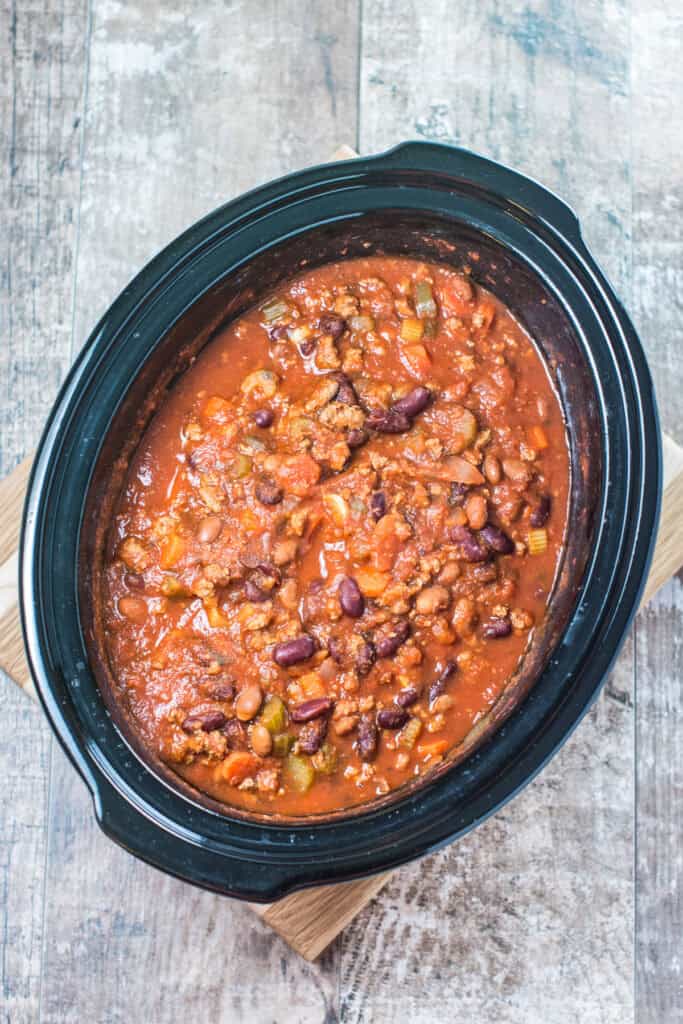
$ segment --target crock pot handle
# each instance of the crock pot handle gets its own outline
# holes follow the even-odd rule
[[[505,166],[465,149],[449,144],[421,141],[408,141],[386,152],[370,158],[367,162],[393,169],[420,170],[437,174],[442,173],[458,177],[471,186],[505,196],[510,205],[536,220],[540,219],[572,245],[584,249],[578,217],[564,201],[540,183]]]
[[[255,903],[270,903],[305,884],[305,872],[300,880],[296,872],[275,863],[260,863],[236,856],[224,855],[218,859],[198,835],[195,841],[164,829],[163,822],[150,820],[136,809],[97,769],[86,781],[93,797],[95,816],[100,827],[107,836],[127,851],[152,866],[185,881],[227,896]]]

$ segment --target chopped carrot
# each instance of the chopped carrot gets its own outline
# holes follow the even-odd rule
[[[449,744],[447,740],[443,739],[417,745],[417,752],[426,756],[441,756],[448,748]]]
[[[321,471],[318,463],[306,453],[289,457],[280,464],[276,472],[279,481],[283,488],[299,497],[305,497],[319,480]]]
[[[388,573],[379,572],[375,570],[362,568],[355,571],[355,577],[356,581],[361,591],[366,597],[373,598],[379,597],[387,588],[390,578]]]
[[[549,445],[548,437],[542,426],[534,425],[528,429],[527,433],[530,445],[534,448],[538,450],[546,449]]]
[[[168,569],[174,566],[180,559],[184,551],[184,543],[181,537],[175,533],[171,533],[163,542],[161,548],[160,564],[162,569]]]
[[[230,402],[219,396],[214,395],[209,398],[205,404],[202,411],[204,417],[210,420],[214,420],[218,422],[226,422],[233,414],[233,410]]]
[[[400,336],[402,340],[411,344],[421,341],[424,332],[424,324],[422,320],[416,317],[410,317],[403,320],[400,329]]]
[[[392,569],[396,558],[404,542],[410,534],[410,530],[403,518],[395,513],[389,513],[381,518],[375,526],[371,543],[373,548],[373,560],[375,568],[381,572],[386,572]]]
[[[218,770],[220,777],[230,785],[234,786],[238,786],[248,777],[258,770],[260,763],[259,758],[247,751],[235,751],[229,754]]]

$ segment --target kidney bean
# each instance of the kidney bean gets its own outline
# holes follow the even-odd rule
[[[409,430],[412,424],[410,418],[405,414],[393,409],[375,409],[370,411],[366,419],[366,425],[370,428],[380,433],[396,434],[405,432]]]
[[[127,571],[124,576],[124,583],[129,589],[136,590],[144,590],[145,586],[145,582],[144,577],[132,571]]]
[[[319,328],[322,333],[331,335],[335,341],[343,334],[347,327],[346,320],[340,317],[331,315],[325,315],[320,318],[319,323]]]
[[[303,341],[299,344],[299,350],[302,356],[309,357],[315,350],[317,343],[317,339],[313,338],[310,338]]]
[[[457,663],[454,661],[448,661],[439,675],[432,683],[429,689],[429,701],[431,705],[445,690],[449,679],[454,675],[457,670]]]
[[[298,742],[299,748],[302,753],[310,755],[314,754],[318,751],[324,740],[327,732],[328,724],[327,718],[321,717],[306,723],[300,731],[298,737]]]
[[[357,741],[358,752],[361,759],[365,762],[373,761],[376,756],[378,744],[378,733],[377,726],[373,717],[368,714],[362,715],[358,724]]]
[[[373,519],[377,521],[385,515],[387,510],[387,506],[386,497],[383,491],[376,491],[371,495],[370,502],[370,512]]]
[[[248,721],[255,717],[259,710],[263,701],[263,692],[258,684],[251,684],[242,689],[236,699],[234,705],[237,718],[241,721]]]
[[[383,658],[393,656],[407,639],[410,634],[410,623],[406,620],[401,620],[393,626],[389,632],[376,639],[376,649],[378,657]]]
[[[467,562],[482,562],[488,560],[490,556],[490,552],[484,543],[464,525],[456,525],[451,528],[451,539],[460,545],[462,550],[463,556]]]
[[[257,499],[263,504],[269,506],[275,505],[282,501],[283,495],[283,490],[270,478],[264,478],[256,484],[255,491]]]
[[[359,428],[352,428],[346,435],[346,442],[351,449],[354,449],[360,447],[368,441],[370,435],[366,430]]]
[[[408,686],[400,690],[395,697],[395,702],[402,708],[406,708],[411,706],[416,703],[420,696],[420,692],[418,688],[413,686]]]
[[[538,504],[532,510],[530,516],[530,525],[535,528],[540,528],[544,526],[549,519],[551,508],[551,499],[549,495],[545,494],[540,497]]]
[[[262,723],[256,722],[251,729],[250,738],[252,749],[258,756],[265,757],[269,755],[272,749],[273,744],[272,737],[268,729]]]
[[[365,601],[363,596],[357,583],[353,577],[346,576],[342,580],[339,586],[339,601],[343,612],[351,618],[358,618],[362,616],[365,608]]]
[[[256,425],[261,428],[267,428],[271,426],[274,421],[274,414],[272,410],[265,408],[256,410],[253,414],[253,419]]]
[[[243,750],[247,749],[248,743],[247,731],[244,725],[238,719],[229,719],[221,730],[226,737],[229,749],[234,749]]]
[[[425,409],[431,400],[432,394],[428,388],[420,386],[414,389],[402,398],[392,404],[391,411],[405,415],[412,419]]]
[[[356,655],[355,662],[355,669],[360,676],[364,676],[369,673],[375,661],[376,656],[376,652],[374,644],[368,641],[363,644],[359,649]]]
[[[512,631],[512,625],[509,618],[498,618],[491,618],[483,627],[482,632],[483,636],[487,638],[503,638],[509,636]]]
[[[461,506],[466,498],[469,489],[467,485],[453,481],[450,485],[448,500],[448,504],[452,506]]]
[[[393,708],[387,707],[378,711],[377,716],[377,723],[380,728],[394,730],[400,729],[407,722],[409,715],[407,711],[401,708]]]
[[[295,638],[280,643],[275,646],[273,652],[273,657],[276,663],[282,667],[289,667],[312,657],[316,649],[316,644],[313,638],[307,634],[303,634]]]
[[[351,380],[344,372],[338,371],[331,374],[332,379],[339,383],[339,388],[335,397],[336,401],[350,405],[358,405],[358,397]]]
[[[287,325],[275,325],[269,329],[268,334],[271,341],[278,341],[287,339],[289,329]]]
[[[334,637],[330,637],[328,640],[326,645],[328,650],[329,656],[338,664],[342,662],[344,655],[344,649],[340,640]]]
[[[208,711],[192,713],[186,716],[182,723],[182,729],[186,732],[190,733],[198,729],[205,732],[209,732],[223,727],[227,721],[226,715],[221,710],[208,710]]]
[[[332,699],[327,697],[314,698],[289,708],[291,720],[298,723],[310,721],[328,713],[331,709],[333,705]]]
[[[235,694],[235,686],[229,682],[214,682],[205,685],[203,689],[207,696],[214,700],[225,702],[231,701]]]
[[[209,544],[214,542],[218,537],[221,532],[223,524],[221,519],[216,516],[206,516],[200,520],[197,529],[196,535],[199,542],[203,544]]]
[[[244,593],[247,600],[254,603],[260,603],[269,599],[269,594],[258,586],[252,579],[247,579],[244,585]]]
[[[514,543],[509,536],[497,527],[489,523],[482,528],[479,532],[479,536],[485,541],[488,546],[498,553],[503,554],[509,554],[515,551]]]

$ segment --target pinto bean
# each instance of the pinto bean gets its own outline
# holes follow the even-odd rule
[[[444,609],[448,606],[450,599],[450,592],[446,587],[439,585],[434,585],[427,587],[421,591],[417,597],[415,606],[418,613],[422,615],[430,615]]]
[[[300,731],[298,737],[298,742],[299,748],[302,753],[310,755],[314,754],[318,751],[324,740],[328,729],[328,718],[320,717],[305,724]]]
[[[316,644],[313,638],[307,634],[303,634],[288,641],[284,641],[276,645],[273,651],[273,657],[276,663],[282,667],[289,667],[298,663],[309,659],[315,652],[316,648]]]
[[[482,562],[488,560],[490,556],[489,550],[483,542],[467,527],[460,525],[456,525],[451,528],[451,536],[452,540],[460,545],[465,560],[469,562]]]
[[[221,711],[219,709],[192,713],[186,716],[182,723],[182,729],[186,732],[190,733],[199,730],[206,732],[210,732],[217,729],[221,729],[227,723],[227,716]]]
[[[431,705],[445,690],[448,682],[457,670],[457,662],[450,660],[446,664],[436,680],[434,680],[429,689],[429,701]]]
[[[474,530],[479,530],[486,525],[488,514],[487,500],[481,494],[472,494],[465,501],[464,507],[469,523],[470,528]]]
[[[359,757],[365,762],[373,761],[376,756],[378,744],[378,730],[374,717],[369,714],[362,715],[358,724],[358,737],[357,742]]]
[[[394,624],[390,630],[375,640],[377,657],[384,658],[393,656],[408,638],[410,634],[410,625],[408,621],[404,619]]]
[[[250,684],[241,690],[235,701],[234,707],[237,718],[241,721],[248,721],[254,718],[258,712],[263,701],[263,693],[259,684]]]
[[[491,548],[499,554],[509,554],[515,551],[514,543],[509,536],[500,529],[492,524],[488,524],[479,531],[479,535],[486,543]]]
[[[289,709],[290,716],[293,721],[298,723],[303,722],[307,722],[327,714],[332,709],[333,703],[333,699],[326,697],[320,697],[311,699],[294,706]]]
[[[465,638],[471,635],[474,629],[474,624],[476,616],[476,610],[474,602],[471,597],[462,597],[456,603],[451,621],[457,635],[461,638]]]
[[[362,616],[365,609],[365,600],[356,581],[351,576],[346,576],[342,580],[339,586],[339,601],[343,612],[351,618],[358,618]]]
[[[378,711],[377,716],[377,723],[380,728],[392,730],[396,730],[402,728],[408,720],[409,716],[408,712],[402,708],[396,708],[386,707]]]
[[[203,544],[209,544],[214,542],[218,537],[221,532],[223,525],[222,520],[216,516],[206,516],[200,520],[197,529],[196,535],[199,542]]]
[[[268,756],[271,752],[273,744],[271,733],[263,724],[257,722],[252,726],[250,736],[251,745],[254,753],[262,757]]]
[[[509,636],[512,631],[512,623],[508,617],[493,617],[483,626],[482,633],[485,638],[503,638]]]
[[[537,528],[541,528],[545,525],[549,518],[551,510],[551,499],[549,495],[545,494],[540,496],[538,504],[532,509],[529,520],[532,527]]]
[[[366,426],[380,433],[397,434],[406,432],[411,428],[412,422],[410,418],[405,414],[393,409],[373,409],[368,414],[366,421]]]
[[[500,482],[502,474],[501,466],[499,461],[494,455],[488,455],[484,459],[483,468],[484,475],[489,483],[494,484],[494,485]]]
[[[255,493],[258,500],[263,504],[269,506],[275,505],[281,502],[283,497],[283,491],[272,478],[265,477],[256,483]]]
[[[420,386],[415,388],[402,398],[392,404],[391,411],[405,415],[412,419],[425,409],[432,397],[432,392],[426,387]]]

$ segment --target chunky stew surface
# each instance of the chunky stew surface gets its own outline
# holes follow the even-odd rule
[[[131,465],[110,533],[102,589],[102,618],[117,698],[149,749],[194,786],[226,804],[261,813],[300,815],[341,809],[386,793],[436,765],[495,703],[518,666],[533,633],[545,615],[564,541],[570,465],[564,422],[547,370],[527,335],[498,300],[454,269],[401,258],[373,257],[333,264],[305,273],[224,329],[174,388],[149,428]]]

